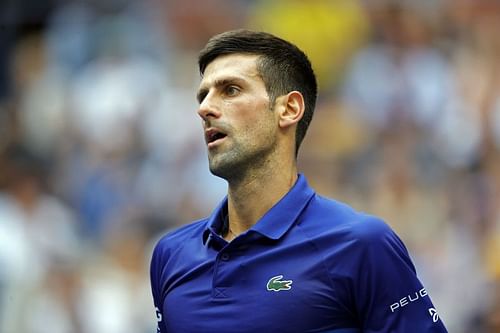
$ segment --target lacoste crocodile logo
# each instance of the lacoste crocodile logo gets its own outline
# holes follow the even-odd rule
[[[267,290],[269,291],[273,291],[277,292],[283,290],[290,290],[293,282],[292,280],[281,280],[283,277],[283,275],[279,275],[274,277],[273,277],[268,281],[267,286]]]

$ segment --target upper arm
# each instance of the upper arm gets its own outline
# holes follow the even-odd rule
[[[435,309],[426,290],[418,278],[413,264],[406,248],[398,236],[383,222],[377,219],[371,218],[359,223],[357,234],[359,244],[356,248],[356,261],[359,265],[354,280],[354,287],[353,291],[356,309],[365,333],[399,332],[404,333],[446,332],[444,326],[435,313]]]
[[[166,333],[167,331],[165,326],[163,310],[163,300],[162,275],[161,273],[164,267],[164,263],[161,248],[158,242],[153,252],[150,267],[150,278],[153,301],[155,307],[157,322],[157,333]]]

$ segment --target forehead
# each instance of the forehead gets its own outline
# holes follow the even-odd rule
[[[257,61],[259,57],[258,55],[246,54],[231,54],[227,55],[223,55],[218,57],[208,64],[203,75],[200,85],[200,88],[207,88],[214,84],[214,82],[220,81],[229,78],[237,78],[245,80],[258,80],[262,81],[259,73],[257,69]]]

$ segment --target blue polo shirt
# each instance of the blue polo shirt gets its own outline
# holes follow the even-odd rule
[[[383,332],[414,333],[447,332],[426,290],[416,276],[416,272],[405,246],[394,232],[378,218],[357,212],[345,204],[317,195],[308,185],[304,176],[300,175],[294,187],[250,229],[230,242],[225,241],[220,235],[227,222],[227,198],[221,202],[210,217],[187,225],[163,237],[155,247],[151,264],[151,278],[153,297],[157,312],[159,333],[175,333],[214,332],[221,333],[254,332],[325,332],[346,333],[363,332],[368,333]]]

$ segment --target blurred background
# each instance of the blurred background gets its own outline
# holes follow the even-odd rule
[[[208,214],[225,193],[226,184],[209,173],[195,95],[199,80],[196,61],[198,51],[212,34],[243,27],[271,32],[296,43],[308,53],[319,78],[320,94],[315,117],[301,150],[299,166],[319,193],[350,203],[357,209],[379,215],[397,231],[409,249],[421,277],[450,332],[463,333],[500,332],[500,2],[496,0],[303,0],[263,1],[241,0],[114,0],[61,1],[0,0],[0,333],[154,333],[156,320],[150,294],[148,268],[151,251],[160,234]]]

